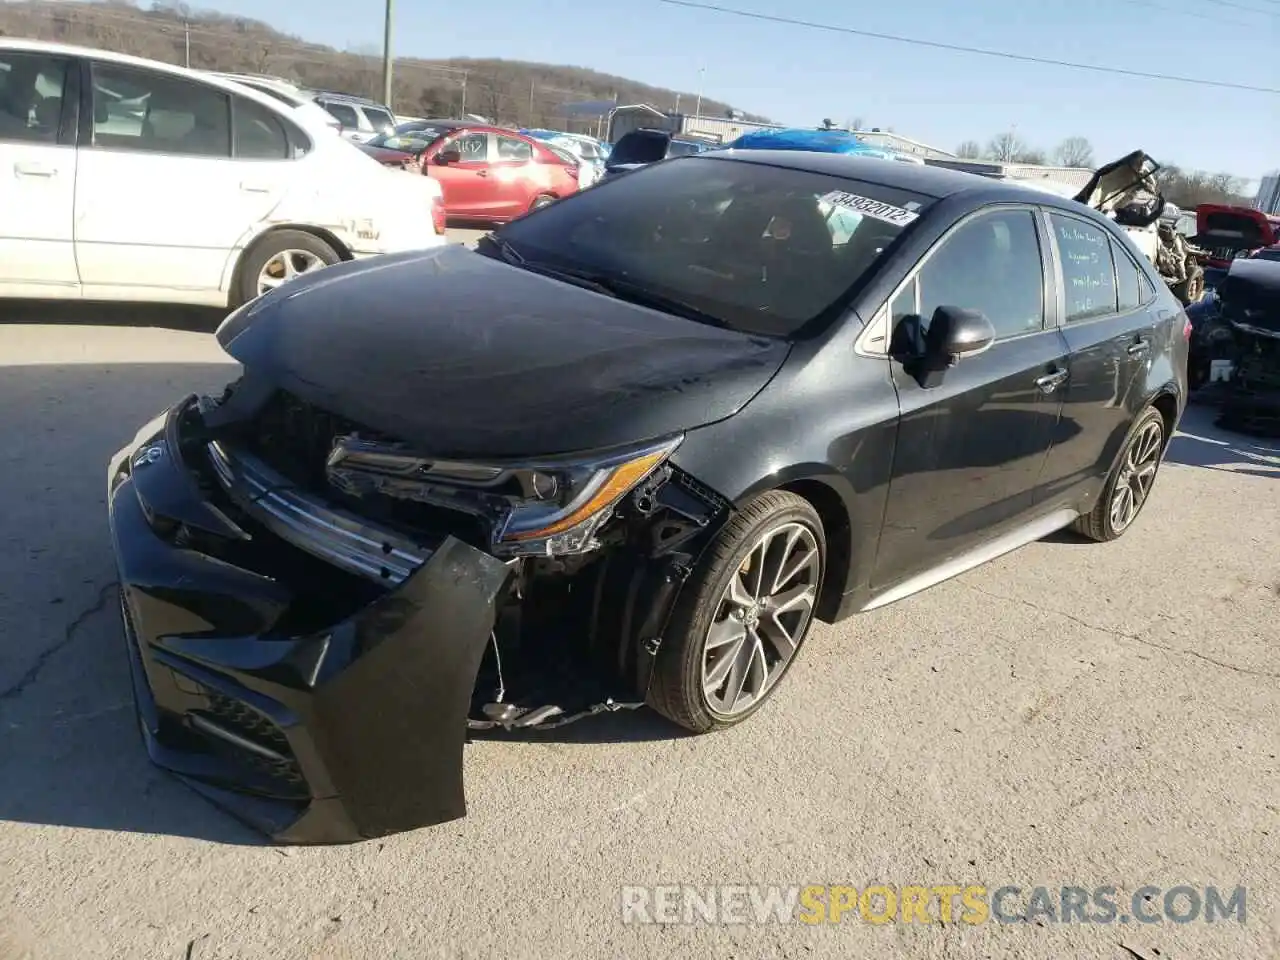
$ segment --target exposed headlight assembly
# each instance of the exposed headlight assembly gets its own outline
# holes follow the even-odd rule
[[[680,436],[595,456],[557,458],[513,464],[485,464],[431,459],[414,454],[399,445],[371,442],[352,436],[337,439],[325,468],[331,484],[356,497],[374,493],[427,503],[483,516],[491,523],[493,553],[504,556],[560,556],[587,552],[596,546],[595,535],[619,501],[662,465],[684,439]]]

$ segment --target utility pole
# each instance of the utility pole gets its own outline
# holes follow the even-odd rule
[[[388,107],[394,110],[393,99],[393,63],[392,46],[393,0],[385,0],[384,42],[383,57],[383,103]]]
[[[529,110],[528,114],[529,118],[529,126],[535,126],[534,111],[536,81],[531,80],[529,100]]]
[[[462,74],[462,80],[461,84],[462,88],[461,101],[460,118],[466,118],[467,80],[468,73],[464,70]]]
[[[190,27],[189,22],[184,21],[184,37],[185,59],[185,67],[189,70],[191,65],[190,58]]]
[[[700,117],[701,113],[702,91],[704,85],[705,73],[705,65],[699,69],[699,83],[695,109],[695,117]]]

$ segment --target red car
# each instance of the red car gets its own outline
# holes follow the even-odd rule
[[[1207,266],[1220,270],[1227,270],[1237,256],[1248,256],[1250,251],[1271,246],[1280,241],[1280,222],[1258,210],[1242,207],[1213,204],[1202,204],[1196,207],[1197,233],[1193,242],[1208,251]]]
[[[448,220],[499,223],[508,221],[578,190],[579,171],[571,156],[535,139],[507,129],[458,121],[430,120],[404,123],[391,132],[357,146],[385,165],[415,169],[440,181]]]

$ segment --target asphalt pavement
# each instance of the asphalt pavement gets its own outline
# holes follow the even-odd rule
[[[1280,955],[1280,446],[1218,432],[1206,410],[1190,410],[1143,516],[1120,542],[1095,546],[1058,535],[889,608],[818,630],[772,703],[738,729],[690,738],[650,714],[606,716],[530,740],[484,740],[466,748],[470,816],[455,823],[343,848],[273,848],[146,762],[132,710],[104,505],[105,461],[142,423],[182,393],[216,389],[234,374],[199,317],[125,310],[56,324],[0,323],[0,625],[0,958],[269,958],[281,960],[454,957],[752,958],[756,957],[1238,959]],[[1127,924],[871,923],[853,916],[838,924],[624,924],[619,897],[624,884],[849,884],[860,890],[873,883],[1000,886],[1247,887],[1246,922]]]

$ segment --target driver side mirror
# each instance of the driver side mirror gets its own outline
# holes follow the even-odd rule
[[[923,387],[936,386],[945,370],[957,364],[962,358],[975,356],[990,348],[996,338],[996,332],[989,319],[979,311],[944,305],[936,308],[926,328],[920,316],[905,317],[894,331],[891,352]]]
[[[460,152],[455,149],[448,149],[442,151],[436,155],[435,162],[440,165],[446,165],[460,162],[462,158]]]

